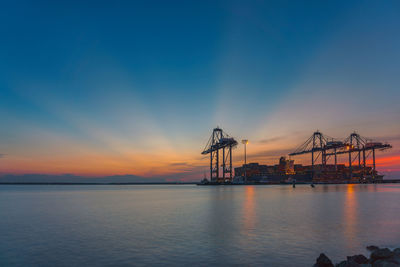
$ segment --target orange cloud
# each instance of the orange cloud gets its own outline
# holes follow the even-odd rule
[[[376,158],[376,165],[383,167],[391,167],[400,166],[400,155],[391,155],[393,156],[382,157]],[[372,159],[370,159],[366,161],[368,165],[372,165],[373,163]]]

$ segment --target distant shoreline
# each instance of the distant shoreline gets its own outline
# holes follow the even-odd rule
[[[0,182],[0,185],[201,185],[197,182],[157,182],[139,183],[141,182],[135,183],[79,183],[57,182],[31,182],[33,183],[25,182]],[[336,182],[328,183],[313,183],[316,185],[329,185],[352,184],[396,184],[400,183],[400,178],[395,180],[384,180],[378,183],[334,183]],[[219,185],[248,185],[292,185],[292,183],[250,183],[246,184],[201,184],[204,185],[212,186]],[[310,183],[304,183],[300,182],[295,185],[301,185],[312,184]]]
[[[16,183],[8,182],[0,182],[0,185],[185,185],[192,184],[194,185],[198,183],[196,182],[164,182],[144,183],[77,183],[57,182],[42,182],[44,183],[38,182],[31,183],[25,182],[20,183],[14,182]]]

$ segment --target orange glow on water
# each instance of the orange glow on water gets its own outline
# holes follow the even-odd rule
[[[251,229],[255,227],[255,190],[254,186],[246,186],[245,193],[245,201],[243,207],[243,213],[244,225],[245,229]]]
[[[344,227],[349,247],[355,246],[351,243],[354,242],[354,238],[356,235],[357,227],[356,229],[357,223],[357,211],[358,205],[357,200],[355,194],[354,184],[349,184],[348,183],[347,188],[345,195],[344,212]]]

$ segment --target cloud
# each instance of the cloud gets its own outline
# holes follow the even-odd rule
[[[277,137],[270,138],[264,139],[263,139],[257,142],[264,144],[276,142],[282,140],[286,138],[286,136],[279,136]]]
[[[186,162],[173,162],[175,163],[170,163],[169,166],[190,166],[188,167],[194,166]]]
[[[92,177],[90,178],[82,176],[78,176],[70,174],[57,175],[37,174],[24,174],[20,175],[6,174],[1,176],[0,177],[0,183],[98,183],[102,184],[113,183],[151,183],[166,182],[165,178],[159,177],[152,177],[150,178],[127,174],[128,175],[119,175],[99,177]]]
[[[203,172],[205,169],[209,168],[209,164],[202,164],[196,165],[186,162],[175,162],[177,163],[172,163],[168,165],[169,168],[172,172],[168,174],[162,175],[161,176],[161,177],[165,177],[169,179],[172,177],[176,177],[179,176],[181,180],[182,176],[187,176],[188,180],[189,178],[190,180],[193,175],[198,175],[198,174]]]
[[[286,148],[288,149],[284,149],[266,150],[250,154],[249,156],[257,158],[262,157],[278,157],[286,155],[294,151],[292,150],[294,149],[290,149]]]
[[[0,152],[0,158],[2,158],[6,155],[5,154],[1,154]]]
[[[396,134],[398,135],[391,135],[383,136],[377,137],[379,136],[373,137],[370,138],[373,140],[375,140],[380,141],[380,140],[388,142],[393,142],[400,141],[400,134]]]

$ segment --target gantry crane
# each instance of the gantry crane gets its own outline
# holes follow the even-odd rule
[[[372,178],[375,178],[376,172],[375,153],[377,149],[381,151],[393,147],[389,144],[384,144],[381,142],[373,142],[361,136],[355,132],[351,133],[350,136],[341,141],[327,136],[318,131],[317,131],[292,153],[288,154],[292,156],[311,153],[312,175],[314,179],[315,170],[314,166],[320,156],[321,160],[322,172],[326,169],[327,160],[328,160],[330,156],[334,156],[334,163],[336,174],[337,176],[337,154],[348,154],[349,175],[351,180],[353,173],[353,162],[358,158],[358,166],[363,172],[365,176],[366,162],[368,155],[372,153],[372,159],[373,163],[372,172]],[[356,152],[356,156],[353,160],[352,155]],[[361,153],[363,158],[362,161],[361,160]],[[361,162],[363,167],[361,169]]]
[[[232,169],[232,148],[238,144],[236,140],[224,132],[221,128],[218,127],[213,129],[213,131],[205,148],[201,154],[205,155],[210,153],[210,178],[211,182],[222,183],[227,182],[231,182],[233,178]],[[220,175],[220,160],[219,158],[221,149],[222,151],[222,178]],[[230,176],[226,177],[227,172]]]

